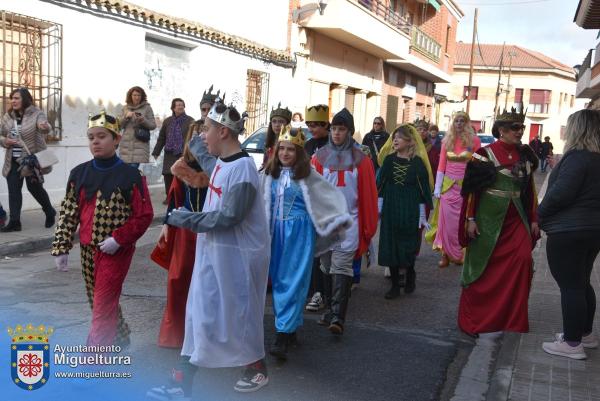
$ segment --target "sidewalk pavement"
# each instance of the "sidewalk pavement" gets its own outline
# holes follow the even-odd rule
[[[503,337],[488,391],[486,401],[550,401],[554,400],[559,401],[600,401],[600,349],[586,349],[587,359],[582,361],[546,354],[542,348],[542,341],[554,341],[554,334],[562,331],[562,319],[560,291],[549,270],[545,251],[547,236],[542,236],[533,253],[535,271],[529,301],[529,310],[530,332],[525,334],[505,333]],[[597,259],[592,275],[591,281],[596,293],[600,295],[600,263]],[[600,307],[595,314],[595,333],[599,335]],[[539,193],[543,197],[547,181]]]
[[[48,228],[44,227],[45,216],[41,209],[34,209],[21,212],[22,231],[18,232],[0,233],[0,257],[4,257],[9,255],[22,254],[46,249],[50,250],[54,234],[54,227]],[[162,203],[165,198],[164,187],[161,183],[161,185],[150,186],[149,190],[154,210],[154,218],[153,225],[162,222],[167,207]],[[57,220],[60,205],[53,205],[57,211]]]

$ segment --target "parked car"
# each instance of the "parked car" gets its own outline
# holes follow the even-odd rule
[[[253,159],[257,168],[260,168],[263,162],[264,155],[265,149],[265,143],[267,131],[267,127],[260,127],[254,132],[241,144],[241,148],[247,152]],[[306,137],[306,141],[312,137],[311,133],[307,127],[301,127]]]
[[[490,134],[477,134],[481,142],[481,146],[483,147],[493,143],[497,140]]]

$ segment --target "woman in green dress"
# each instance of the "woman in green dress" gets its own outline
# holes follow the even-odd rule
[[[425,205],[432,206],[429,174],[426,164],[417,149],[422,143],[415,129],[409,125],[402,125],[395,130],[392,135],[392,144],[394,152],[388,155],[384,161],[378,176],[377,185],[379,197],[383,199],[381,214],[381,224],[379,246],[379,265],[390,267],[392,287],[385,295],[385,299],[394,299],[400,295],[399,274],[400,269],[406,269],[406,278],[405,293],[412,293],[415,289],[416,272],[414,268],[416,256],[419,244],[420,228],[428,226],[425,214]]]

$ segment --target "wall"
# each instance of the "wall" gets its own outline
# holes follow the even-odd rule
[[[12,12],[63,24],[63,140],[59,143],[50,145],[61,161],[47,177],[45,185],[53,202],[57,203],[62,197],[70,169],[89,158],[86,135],[88,113],[104,108],[110,113],[119,113],[125,100],[126,91],[132,86],[139,85],[147,90],[149,102],[160,120],[170,113],[171,97],[182,97],[186,102],[186,112],[193,117],[199,117],[199,104],[203,91],[212,84],[217,88],[227,92],[227,101],[234,101],[241,108],[245,108],[246,72],[248,68],[270,73],[269,108],[279,101],[289,102],[295,95],[287,90],[292,78],[292,70],[274,66],[261,61],[203,44],[182,42],[194,49],[183,51],[169,46],[152,44],[146,45],[146,29],[109,18],[102,18],[86,13],[35,0],[1,1],[0,8]],[[143,166],[143,170],[154,183],[160,184],[160,160]],[[200,13],[205,7],[190,1],[185,9],[191,15]],[[24,195],[24,209],[39,207],[25,190]],[[7,203],[7,189],[5,180],[0,180],[0,201]],[[239,34],[242,26],[249,33],[260,29],[243,23],[235,32]],[[151,70],[158,70],[159,64],[162,71],[162,79]],[[287,2],[283,12],[284,26],[287,16]],[[164,7],[172,7],[174,2],[165,2]],[[151,148],[159,130],[155,130]],[[174,41],[172,37],[164,36],[167,41]],[[285,48],[285,32],[284,39],[280,44]],[[271,44],[277,43],[271,38]],[[155,36],[163,36],[153,32]]]

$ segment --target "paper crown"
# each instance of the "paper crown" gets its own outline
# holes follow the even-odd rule
[[[13,343],[28,342],[35,342],[48,343],[48,339],[54,332],[53,328],[42,325],[35,327],[30,323],[24,327],[18,324],[14,329],[10,326],[7,331]]]
[[[107,129],[116,135],[119,135],[120,129],[118,120],[113,116],[107,115],[104,109],[102,109],[99,114],[94,115],[91,113],[89,114],[88,123],[88,129],[96,127],[99,127]]]
[[[207,116],[211,120],[228,128],[238,135],[242,134],[244,131],[244,125],[247,118],[247,113],[240,114],[233,105],[226,106],[219,97],[217,98]]]
[[[326,105],[320,104],[318,105],[311,106],[306,109],[305,116],[305,121],[310,122],[329,122],[329,107]]]
[[[270,114],[269,120],[271,120],[275,117],[279,117],[283,118],[287,121],[288,125],[291,121],[292,116],[292,112],[286,107],[287,108],[283,108],[281,107],[281,103],[280,101],[276,109],[272,109],[271,113]]]
[[[298,128],[294,127],[294,128],[289,125],[283,127],[278,139],[278,141],[287,141],[292,143],[297,146],[304,147],[306,139],[305,135],[302,129],[298,127]]]
[[[220,97],[220,90],[213,94],[212,92],[213,88],[212,84],[208,90],[208,92],[204,91],[200,104],[201,105],[205,103],[209,103],[212,106],[215,102],[217,98],[220,98],[223,103],[225,100],[225,92],[222,97],[221,95]]]
[[[496,121],[501,122],[513,122],[524,123],[527,110],[523,113],[523,109],[517,112],[516,107],[511,107],[510,111],[505,109],[503,113],[496,116]]]

